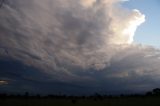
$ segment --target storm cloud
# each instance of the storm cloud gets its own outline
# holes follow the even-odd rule
[[[134,44],[134,34],[138,26],[145,21],[145,17],[138,9],[130,10],[126,9],[121,6],[122,0],[22,0],[15,0],[10,1],[8,0],[0,10],[0,58],[7,67],[8,62],[4,61],[5,60],[13,62],[13,64],[19,64],[27,69],[22,68],[15,70],[14,74],[10,71],[1,70],[1,79],[5,81],[8,80],[14,83],[12,86],[7,84],[5,89],[14,87],[19,82],[19,79],[23,79],[24,83],[26,80],[26,86],[30,86],[29,90],[37,84],[43,87],[43,85],[52,87],[57,84],[57,89],[63,88],[62,86],[66,87],[66,89],[77,89],[74,91],[79,91],[79,89],[84,89],[85,93],[89,91],[92,87],[93,93],[99,90],[102,92],[114,90],[118,92],[123,91],[136,91],[147,90],[153,87],[156,87],[159,80],[159,76],[160,62],[159,57],[160,55],[159,50],[148,46],[138,44]],[[31,70],[27,75],[27,70]],[[61,89],[62,92],[68,90]],[[25,89],[23,87],[18,89]],[[7,68],[6,70],[11,70]]]

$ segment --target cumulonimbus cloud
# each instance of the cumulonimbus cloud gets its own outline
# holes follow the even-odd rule
[[[43,0],[23,1],[18,0],[8,2],[1,11],[1,25],[2,29],[1,34],[1,45],[7,49],[16,51],[12,53],[13,57],[18,57],[16,58],[23,57],[19,59],[25,60],[30,62],[33,61],[43,62],[50,66],[58,65],[56,61],[61,64],[65,64],[74,65],[86,68],[89,67],[103,68],[107,64],[109,64],[110,59],[115,52],[114,49],[117,44],[127,44],[131,43],[133,39],[133,35],[138,25],[144,22],[144,16],[138,10],[128,11],[120,7],[115,6],[118,1],[114,0],[113,1],[105,0],[81,0],[77,1],[71,0]],[[16,54],[16,52],[21,52],[21,54]]]
[[[153,61],[155,64],[159,64],[159,60],[154,57],[159,50],[152,48],[133,44],[133,40],[134,34],[138,26],[145,21],[145,16],[136,9],[132,10],[128,10],[122,7],[120,4],[123,0],[22,0],[16,0],[8,1],[8,2],[4,4],[0,11],[0,57],[7,57],[15,59],[25,63],[26,64],[38,68],[54,75],[59,75],[66,78],[72,79],[71,77],[81,78],[75,71],[75,70],[79,69],[84,71],[93,69],[94,70],[116,70],[112,67],[116,66],[119,67],[120,71],[112,71],[103,75],[104,81],[106,77],[109,78],[108,75],[119,78],[123,77],[127,77],[130,75],[127,70],[135,70],[135,72],[139,72],[138,70],[144,70],[139,73],[146,71],[148,67],[149,61]],[[83,78],[89,80],[91,76],[85,77]],[[124,65],[130,62],[128,66]],[[155,65],[149,64],[150,67]],[[139,62],[140,65],[135,64]],[[144,65],[147,68],[143,68]],[[120,64],[120,66],[116,64]]]

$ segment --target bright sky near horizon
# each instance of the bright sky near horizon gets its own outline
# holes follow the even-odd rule
[[[152,45],[152,46],[160,48],[160,29],[159,31],[160,25],[160,0],[130,0],[129,2],[125,2],[124,5],[126,7],[130,9],[136,9],[141,10],[139,11],[143,14],[145,14],[146,18],[146,19],[145,23],[141,24],[138,28],[135,34],[134,41],[134,42],[139,43],[145,44],[148,45]]]

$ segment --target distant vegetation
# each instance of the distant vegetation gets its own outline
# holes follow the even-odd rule
[[[27,91],[25,94],[21,95],[17,94],[18,95],[14,95],[3,93],[0,94],[0,106],[55,106],[64,106],[69,105],[86,106],[90,105],[95,106],[105,105],[106,106],[160,106],[160,89],[158,88],[154,89],[151,91],[145,93],[147,94],[140,94],[124,95],[124,94],[116,96],[108,95],[101,95],[97,93],[91,96],[75,96],[57,95],[52,95],[42,96],[38,94],[36,95],[30,95]]]

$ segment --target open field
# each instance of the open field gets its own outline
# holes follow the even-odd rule
[[[0,102],[0,106],[160,106],[160,97],[121,97],[117,98],[113,98],[97,99],[51,99],[47,98],[31,99],[16,99],[12,98],[8,99],[1,99]]]

